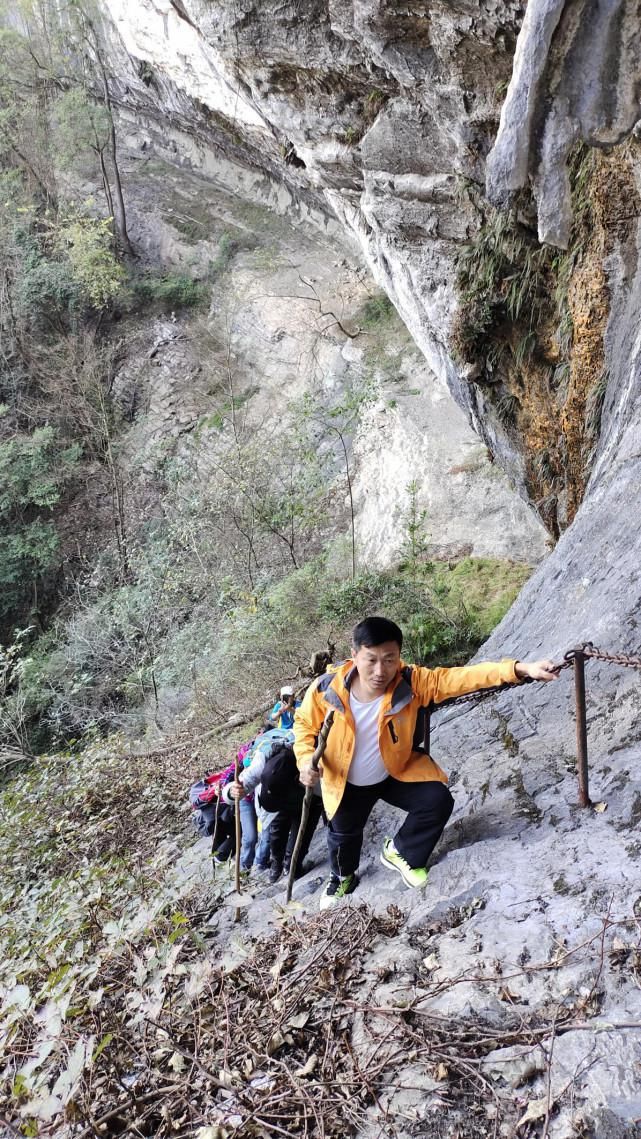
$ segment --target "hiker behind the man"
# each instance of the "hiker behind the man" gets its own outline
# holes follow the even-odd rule
[[[253,795],[245,795],[240,801],[239,807],[240,817],[240,873],[246,879],[254,864],[254,860],[258,838],[258,830]],[[229,791],[236,773],[236,763],[231,763],[224,773],[225,778],[221,782],[221,814],[223,805],[231,815],[231,824],[235,838],[233,842],[233,853],[236,853],[236,823],[233,811],[233,800],[230,800]],[[247,744],[241,744],[237,753],[238,762],[243,763],[252,748],[253,739]],[[214,853],[214,861],[220,861],[218,849]]]
[[[266,733],[254,749],[251,763],[241,774],[238,782],[231,783],[225,791],[227,799],[232,800],[257,789],[261,806],[270,813],[270,845],[271,857],[270,882],[276,882],[284,871],[288,871],[301,817],[303,793],[299,780],[293,749],[294,733],[290,730],[276,729]],[[322,813],[322,804],[319,797],[315,797],[299,855],[298,877],[306,872],[304,862],[316,825]]]
[[[293,688],[289,685],[284,685],[280,690],[280,698],[274,705],[269,715],[269,721],[272,726],[283,729],[289,729],[293,728],[295,710],[300,706],[300,701],[296,702]]]
[[[233,796],[230,801],[229,789],[234,785],[233,779],[225,785],[222,796],[225,803],[231,806],[233,805],[233,798],[240,797],[240,802],[239,806],[241,830],[240,872],[246,879],[249,875],[254,862],[258,838],[257,816],[255,808],[253,791],[246,793],[242,796]],[[242,744],[237,753],[237,757],[240,764],[249,761],[254,741],[251,741],[247,744]]]
[[[223,772],[207,774],[204,778],[190,788],[189,797],[194,813],[194,822],[200,834],[212,837],[212,855],[215,863],[222,864],[235,854],[235,831],[233,810],[222,798],[224,786],[234,778],[235,765],[231,764]]]
[[[427,862],[453,809],[453,799],[447,787],[447,776],[421,747],[423,729],[421,709],[452,697],[529,678],[546,682],[558,678],[551,661],[524,662],[512,660],[459,667],[434,669],[405,665],[401,658],[402,632],[395,623],[383,617],[370,617],[360,622],[353,631],[353,658],[331,668],[309,688],[295,719],[295,749],[302,785],[313,786],[320,780],[328,823],[327,831],[331,876],[321,899],[322,910],[353,891],[357,885],[364,826],[375,803],[380,799],[408,813],[394,838],[386,838],[379,859],[387,867],[399,873],[408,888],[422,888],[427,882]],[[319,772],[313,771],[311,760],[319,731],[330,708],[335,714]]]
[[[240,799],[242,813],[242,803],[250,800],[255,804],[255,792],[259,784],[266,757],[270,752],[276,741],[287,740],[291,742],[293,734],[290,730],[270,728],[266,723],[255,738],[249,750],[244,756],[242,769],[239,773],[239,780],[232,779],[225,787],[223,793],[223,798],[225,802],[233,807],[235,800]],[[272,819],[267,819],[268,825]],[[254,814],[256,809],[254,804]]]
[[[255,813],[257,822],[258,838],[255,851],[255,860],[254,865],[259,872],[270,871],[270,827],[273,815],[264,810],[260,805],[257,790],[253,795]],[[266,724],[251,743],[239,751],[239,759],[242,751],[242,758],[243,768],[248,768],[257,752],[272,746],[267,738],[267,734],[272,732],[271,725]]]
[[[283,872],[289,873],[292,855],[301,823],[304,795],[304,790],[300,782],[293,746],[293,732],[291,742],[282,742],[276,745],[266,759],[260,783],[259,798],[262,807],[276,812],[271,824],[270,835],[271,861],[270,882],[276,882]],[[310,809],[302,839],[295,871],[295,879],[301,878],[311,867],[304,862],[317,825],[323,814],[321,794],[313,794]]]

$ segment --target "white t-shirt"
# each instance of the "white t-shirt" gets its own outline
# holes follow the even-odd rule
[[[356,738],[354,754],[347,775],[347,782],[359,786],[368,786],[378,783],[387,778],[388,773],[381,757],[378,740],[378,720],[382,697],[370,702],[360,702],[350,691],[350,705],[356,728]]]

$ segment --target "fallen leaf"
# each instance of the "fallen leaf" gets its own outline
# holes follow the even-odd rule
[[[288,1020],[287,1025],[288,1028],[301,1029],[307,1024],[310,1016],[310,1011],[306,1010],[294,1016]]]
[[[18,984],[8,992],[3,1003],[3,1008],[15,1007],[23,1009],[27,1008],[30,1002],[31,998],[29,987],[24,984]]]
[[[438,955],[436,953],[432,953],[427,956],[423,959],[422,963],[425,968],[429,970],[433,970],[439,967],[439,963],[440,964]]]
[[[281,949],[278,954],[276,960],[269,970],[269,974],[274,980],[278,979],[282,970],[283,966],[289,955],[289,952]]]
[[[318,1062],[318,1058],[316,1054],[312,1054],[306,1062],[304,1066],[297,1070],[294,1074],[298,1077],[302,1077],[310,1075],[314,1072]]]
[[[110,1032],[104,1035],[94,1052],[92,1058],[92,1063],[94,1063],[111,1042],[113,1038],[113,1033]]]
[[[278,1030],[273,1033],[267,1045],[267,1055],[270,1056],[274,1054],[285,1042],[285,1036]]]
[[[530,1101],[525,1112],[516,1125],[517,1129],[523,1126],[527,1123],[536,1121],[544,1117],[548,1109],[548,1097]],[[553,1102],[550,1099],[550,1108]]]
[[[499,991],[499,1000],[511,1003],[520,1001],[520,995],[511,991],[508,986],[503,986]]]
[[[598,813],[604,813],[607,809],[607,802],[603,801],[601,801],[592,804],[593,810]]]
[[[69,1056],[67,1068],[61,1073],[56,1081],[52,1090],[52,1095],[61,1099],[64,1105],[69,1100],[85,1068],[89,1063],[94,1050],[94,1035],[87,1038],[78,1040]]]

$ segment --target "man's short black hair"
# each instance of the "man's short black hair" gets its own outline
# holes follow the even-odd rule
[[[390,641],[396,642],[401,650],[403,641],[403,633],[397,624],[387,618],[375,616],[366,618],[357,624],[353,630],[352,639],[353,648],[356,652],[363,647],[374,647]]]

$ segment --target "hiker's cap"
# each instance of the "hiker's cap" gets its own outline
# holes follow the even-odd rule
[[[280,692],[281,697],[284,696],[289,696],[294,695],[294,691],[293,687],[288,685],[281,687]]]

